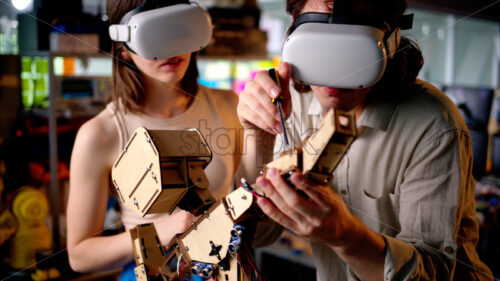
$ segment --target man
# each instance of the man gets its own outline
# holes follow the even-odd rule
[[[244,127],[247,153],[243,158],[244,167],[270,162],[272,154],[270,144],[281,131],[277,109],[270,99],[281,95],[284,99],[284,109],[293,144],[297,145],[319,125],[323,113],[332,108],[352,113],[357,123],[359,135],[335,171],[333,181],[326,185],[318,185],[307,180],[298,172],[291,176],[292,184],[307,194],[309,199],[302,197],[279,176],[279,171],[272,169],[267,174],[267,178],[259,177],[257,183],[269,198],[257,200],[260,208],[275,221],[311,241],[319,280],[417,280],[492,280],[491,272],[479,259],[475,249],[478,236],[478,225],[475,219],[474,180],[471,174],[472,162],[471,140],[466,126],[454,104],[440,91],[428,83],[415,79],[423,63],[420,50],[411,42],[403,37],[393,58],[389,60],[383,77],[375,85],[358,89],[348,89],[301,84],[294,81],[295,90],[308,92],[300,95],[289,86],[289,65],[283,62],[278,69],[282,89],[264,72],[259,73],[254,81],[250,81],[240,95],[238,115]],[[375,19],[376,27],[387,33],[397,28],[407,4],[405,0],[359,0],[352,3],[351,17],[359,19]],[[287,9],[296,20],[302,14],[311,12],[328,14],[335,10],[335,2],[321,0],[288,0]]]

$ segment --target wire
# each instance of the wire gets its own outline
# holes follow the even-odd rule
[[[243,266],[241,262],[241,256],[236,254],[236,258],[235,256],[238,266],[239,264],[240,274],[240,280],[242,281],[246,280],[246,274],[243,268]]]
[[[246,258],[248,261],[248,262],[256,274],[260,281],[263,281],[262,277],[256,268],[256,267],[252,260],[248,254],[249,253],[245,253]]]
[[[241,178],[241,182],[240,187],[242,187],[247,191],[251,193],[253,195],[259,198],[263,198],[265,197],[261,195],[255,192],[255,191],[248,183],[245,178]]]
[[[251,194],[259,198],[265,198],[265,197],[256,193],[252,191],[249,191]]]
[[[183,268],[180,268],[181,263],[183,254],[181,253],[178,259],[177,264],[177,273],[179,276],[180,278],[180,271],[182,270],[178,270]]]

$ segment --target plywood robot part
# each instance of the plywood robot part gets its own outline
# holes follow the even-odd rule
[[[271,168],[276,168],[285,176],[291,172],[296,171],[300,171],[308,178],[321,184],[328,183],[331,179],[334,170],[356,137],[357,133],[354,117],[353,115],[331,109],[325,115],[317,131],[304,141],[300,147],[291,150],[283,153],[281,157],[265,165],[264,174]]]
[[[203,207],[215,202],[207,189],[209,184],[204,169],[211,160],[212,154],[205,141],[198,130],[166,131],[147,130],[139,127],[133,134],[112,168],[112,180],[119,198],[125,206],[142,216],[153,213],[171,213],[177,206],[196,214],[203,212]]]
[[[208,191],[208,181],[203,169],[208,165],[212,156],[209,148],[200,133],[195,129],[184,131],[155,131],[138,128],[113,167],[112,176],[117,192],[125,205],[141,215],[160,212],[170,213],[177,206],[201,216],[185,233],[177,235],[165,248],[161,245],[153,224],[139,225],[131,230],[136,265],[135,272],[137,280],[156,280],[161,277],[164,281],[183,280],[191,274],[200,274],[207,278],[231,281],[246,279],[251,275],[248,268],[238,262],[238,258],[244,254],[253,237],[253,233],[249,231],[255,224],[255,220],[247,220],[249,214],[257,209],[254,195],[265,196],[257,185],[242,187],[237,189],[218,201],[214,200]],[[277,168],[285,178],[295,171],[300,171],[311,180],[324,184],[331,180],[332,173],[356,137],[356,128],[353,116],[342,112],[330,110],[324,117],[319,129],[300,146],[282,154],[280,158],[265,165],[264,174],[271,168]]]

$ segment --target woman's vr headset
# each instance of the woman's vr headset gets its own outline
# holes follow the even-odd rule
[[[169,58],[188,53],[197,51],[208,45],[212,35],[212,27],[211,18],[208,12],[196,4],[177,4],[160,8],[150,8],[142,6],[127,13],[118,25],[111,25],[109,28],[109,33],[111,40],[119,42],[124,42],[129,49],[143,58],[153,60]]]
[[[370,87],[380,80],[385,70],[388,59],[393,57],[401,38],[400,29],[411,29],[413,15],[403,15],[396,27],[388,32],[384,32],[381,28],[385,26],[390,29],[386,22],[372,21],[368,18],[356,19],[345,14],[341,16],[327,13],[304,13],[296,18],[286,35],[282,47],[282,60],[290,64],[292,78],[298,82],[305,84],[350,89],[356,89]],[[335,1],[335,10],[337,10],[337,1]]]

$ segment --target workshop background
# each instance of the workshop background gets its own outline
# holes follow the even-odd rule
[[[0,280],[117,280],[118,270],[95,274],[77,274],[69,269],[65,247],[65,210],[68,188],[69,160],[75,135],[81,124],[102,110],[111,88],[111,59],[104,0],[0,0],[0,273]],[[414,28],[403,33],[418,42],[423,52],[425,61],[420,77],[443,89],[457,105],[469,127],[473,138],[474,176],[477,181],[477,218],[481,225],[478,249],[481,259],[489,265],[496,277],[500,278],[500,72],[500,1],[410,0],[409,13],[415,13]],[[201,52],[198,60],[200,73],[199,83],[213,88],[230,89],[237,93],[242,91],[245,81],[252,79],[256,71],[278,65],[282,36],[292,20],[285,12],[285,0],[199,0],[200,4],[209,10],[215,27],[211,44]],[[255,255],[259,270],[270,280],[315,280],[315,271],[310,250],[306,242],[285,231],[281,239],[271,246],[256,250]],[[121,231],[118,203],[111,196],[105,226],[105,235]]]

